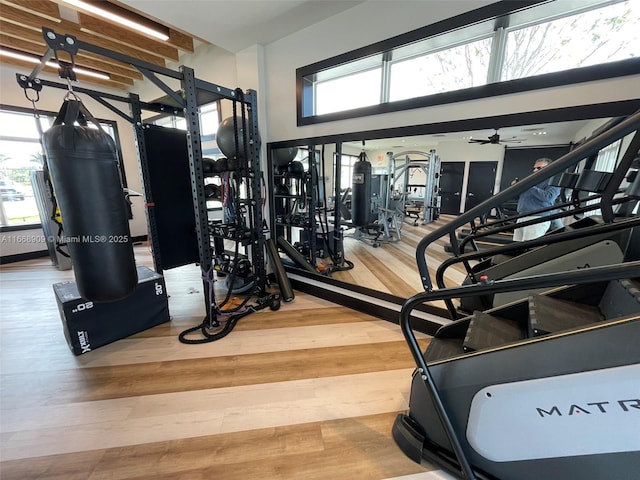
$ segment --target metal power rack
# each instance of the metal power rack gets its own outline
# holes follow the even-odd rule
[[[185,117],[186,121],[189,164],[200,266],[204,272],[212,267],[213,256],[212,237],[227,239],[238,239],[232,225],[210,225],[206,202],[198,106],[220,100],[234,101],[234,108],[246,112],[247,126],[245,138],[246,165],[235,172],[235,179],[246,184],[246,198],[241,199],[243,210],[252,227],[249,232],[243,232],[242,244],[249,247],[249,258],[252,264],[254,280],[260,295],[264,295],[266,286],[265,238],[263,232],[260,159],[259,151],[256,91],[244,91],[224,87],[196,78],[193,69],[182,65],[178,71],[162,67],[79,40],[70,35],[62,35],[43,27],[42,32],[48,48],[41,58],[41,63],[28,75],[16,74],[19,85],[25,89],[32,89],[38,92],[45,86],[63,89],[71,89],[70,85],[37,78],[46,63],[60,51],[64,51],[71,59],[71,63],[59,61],[61,79],[75,80],[72,70],[74,56],[80,51],[90,52],[130,65],[166,94],[162,101],[150,103],[142,102],[137,94],[129,93],[127,97],[110,94],[73,86],[73,92],[85,94],[132,124],[138,151],[139,163],[145,194],[149,233],[155,270],[160,274],[164,269],[158,245],[158,234],[154,212],[154,201],[149,181],[149,166],[146,153],[142,110]],[[181,89],[178,94],[156,75],[160,75],[180,81]],[[121,102],[129,105],[130,115],[115,106],[110,102]],[[206,306],[210,305],[209,290],[204,288]]]
[[[274,213],[271,220],[271,230],[289,242],[293,243],[293,239],[300,236],[308,242],[309,252],[306,259],[312,267],[317,264],[317,235],[319,231],[317,215],[320,200],[315,187],[318,183],[318,159],[315,145],[307,145],[308,158],[307,156],[308,169],[295,179],[281,172],[277,172],[271,161],[268,163],[270,202],[272,206],[279,202],[284,205],[285,214],[278,215]],[[275,184],[285,183],[290,194],[275,194]],[[300,212],[292,213],[300,201],[304,206]],[[297,235],[293,235],[294,230],[298,230]]]
[[[407,151],[398,153],[393,155],[389,152],[390,159],[389,171],[395,172],[395,177],[392,182],[397,182],[402,178],[405,192],[408,196],[408,189],[412,187],[418,187],[424,190],[422,201],[422,225],[436,221],[439,215],[440,203],[440,159],[433,148],[428,153],[420,151]],[[414,184],[410,183],[410,171],[413,169],[419,169],[425,173],[425,184]],[[405,157],[404,163],[397,167],[395,165],[395,160]],[[424,159],[416,160],[411,160],[410,155],[419,155],[424,157]]]

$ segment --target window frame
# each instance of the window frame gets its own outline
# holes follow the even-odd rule
[[[496,48],[500,47],[496,41],[501,36],[503,45],[506,38],[507,30],[511,30],[505,19],[508,14],[526,15],[526,10],[548,2],[548,0],[525,0],[521,1],[502,1],[461,14],[380,42],[296,69],[296,106],[297,126],[302,126],[439,105],[486,98],[503,95],[632,75],[640,74],[640,58],[632,58],[609,63],[577,68],[494,83],[447,92],[383,103],[371,106],[320,115],[312,114],[315,101],[314,81],[308,80],[320,72],[371,56],[383,54],[403,46],[474,25],[491,21],[495,22],[493,43]],[[490,61],[488,82],[495,82],[496,70],[495,65]]]
[[[389,98],[391,97],[391,91],[393,79],[391,71],[394,65],[404,62],[433,55],[450,50],[472,44],[489,39],[492,43],[491,50],[493,49],[493,43],[495,40],[495,36],[493,33],[480,35],[461,41],[449,44],[449,45],[425,51],[401,58],[388,61],[388,69],[389,81],[388,92],[383,92],[383,96],[386,93]],[[444,92],[406,98],[400,100],[388,101],[393,103],[405,100],[412,100],[420,98],[463,90],[467,90],[474,87],[468,87],[464,89],[449,90]],[[487,85],[490,81],[491,63],[492,57],[490,56],[484,83],[477,86],[482,86]]]
[[[353,172],[355,164],[359,159],[358,155],[349,154],[345,153],[340,153],[340,162],[341,174],[340,178],[341,182],[345,182],[347,186],[345,187],[340,186],[340,190],[342,191],[352,186]],[[345,181],[343,174],[345,167],[348,172],[348,181]],[[337,162],[337,158],[334,158],[333,163],[333,168],[335,172]],[[348,165],[345,165],[343,162],[348,159]]]
[[[185,116],[173,113],[168,113],[164,114],[158,114],[144,119],[144,123],[174,129],[187,130],[178,124],[181,120],[184,121],[184,117]],[[201,131],[203,129],[202,114],[212,113],[215,109],[218,126],[222,121],[222,117],[220,100],[216,100],[206,104],[198,105],[198,111]],[[217,146],[216,134],[217,132],[210,134],[206,134],[202,133],[201,138],[201,142],[203,143],[215,140],[217,152],[212,152],[203,147],[203,156],[216,159],[224,156]],[[202,112],[202,109],[211,105],[215,105],[215,108]],[[158,123],[158,121],[168,120],[167,124]],[[155,100],[160,102],[160,99]]]

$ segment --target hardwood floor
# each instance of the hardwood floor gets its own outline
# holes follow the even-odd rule
[[[372,247],[371,242],[355,239],[352,230],[347,232],[344,239],[345,258],[356,265],[352,270],[333,272],[332,278],[349,283],[371,288],[377,291],[393,294],[403,298],[407,298],[418,292],[424,291],[416,263],[416,249],[419,242],[429,233],[447,223],[454,217],[449,215],[441,215],[439,219],[431,223],[414,225],[405,222],[402,226],[401,239],[383,243],[378,247]],[[451,256],[443,250],[448,240],[446,236],[435,242],[427,248],[428,266],[432,281],[435,285],[435,275],[437,267]],[[445,271],[444,279],[446,286],[460,286],[466,275],[461,266],[455,265]]]
[[[386,479],[451,478],[445,473],[413,463],[397,448],[391,437],[391,425],[397,413],[406,409],[413,363],[398,326],[300,293],[278,311],[263,310],[243,318],[233,332],[218,342],[190,346],[178,342],[178,333],[201,322],[204,309],[199,269],[193,265],[165,271],[172,321],[75,357],[65,341],[51,284],[73,279],[71,271],[57,271],[46,258],[1,266],[0,283],[1,316],[0,433],[0,477],[4,480],[49,479],[186,479]],[[138,264],[152,266],[147,247],[136,247]],[[430,339],[421,335],[420,341],[424,347]]]

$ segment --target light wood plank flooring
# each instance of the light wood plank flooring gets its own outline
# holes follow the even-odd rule
[[[355,267],[350,270],[332,272],[332,278],[349,283],[371,288],[377,291],[396,295],[402,298],[407,298],[418,292],[424,291],[416,262],[416,249],[418,244],[426,235],[450,221],[456,217],[449,215],[441,215],[438,220],[424,225],[420,223],[416,226],[405,222],[402,226],[399,242],[395,236],[393,241],[381,243],[380,247],[374,248],[370,242],[356,239],[353,235],[354,230],[347,230],[344,240],[345,258],[353,262]],[[450,240],[444,236],[428,247],[426,252],[431,279],[435,286],[435,276],[438,266],[452,255],[444,252],[444,247]],[[444,278],[446,286],[460,286],[466,275],[461,265],[455,265],[446,270]]]
[[[426,468],[409,461],[394,444],[389,430],[397,413],[406,410],[413,362],[397,326],[301,293],[275,313],[268,310],[246,316],[227,338],[204,345],[184,345],[177,340],[178,333],[201,322],[204,310],[199,268],[190,265],[165,272],[172,321],[75,358],[66,344],[51,284],[73,279],[71,271],[57,271],[46,258],[5,265],[0,269],[1,334],[0,415],[0,479],[5,480],[50,479],[70,480],[125,479],[244,479],[328,479],[451,478],[439,470]],[[147,247],[137,247],[137,263],[152,266]],[[429,339],[421,335],[420,341],[425,347]]]

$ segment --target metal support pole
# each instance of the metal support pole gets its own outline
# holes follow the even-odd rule
[[[337,233],[341,228],[341,202],[342,198],[341,187],[341,166],[342,146],[342,142],[335,143],[334,164],[335,164],[334,181],[334,229]]]
[[[137,149],[140,175],[142,180],[143,191],[145,202],[145,207],[147,214],[147,219],[151,248],[155,271],[160,274],[164,271],[158,241],[158,234],[155,215],[155,206],[150,181],[149,167],[142,119],[141,114],[142,110],[139,95],[131,93],[129,96],[129,100],[136,145]]]
[[[49,48],[41,58],[39,64],[33,69],[31,73],[28,77],[28,81],[32,81],[37,78],[37,77],[41,72],[46,65],[47,62],[53,57],[55,53],[53,49]]]
[[[264,230],[264,222],[262,212],[262,197],[261,188],[262,174],[260,162],[260,150],[261,146],[258,133],[257,94],[254,90],[248,90],[244,95],[244,99],[248,113],[248,131],[244,134],[248,136],[245,143],[248,147],[247,164],[247,182],[249,198],[249,206],[251,210],[253,221],[253,229],[251,249],[251,255],[254,272],[254,283],[259,287],[261,296],[265,294],[266,278],[266,258],[265,254],[266,244]]]
[[[316,217],[317,201],[316,188],[318,180],[317,175],[316,164],[315,145],[311,144],[308,147],[308,154],[309,176],[302,178],[301,182],[308,180],[309,182],[304,192],[307,197],[305,204],[307,207],[307,217],[309,222],[310,230],[309,232],[310,236],[309,240],[310,244],[310,265],[317,266],[317,226]]]
[[[187,125],[187,142],[193,201],[200,265],[203,272],[211,271],[212,266],[212,253],[208,223],[208,215],[204,185],[204,177],[202,163],[202,155],[200,125],[196,97],[195,77],[193,69],[182,65],[181,69],[183,76],[181,84],[185,95],[184,112]],[[204,279],[205,305],[208,316],[210,311],[211,300],[207,283]]]

